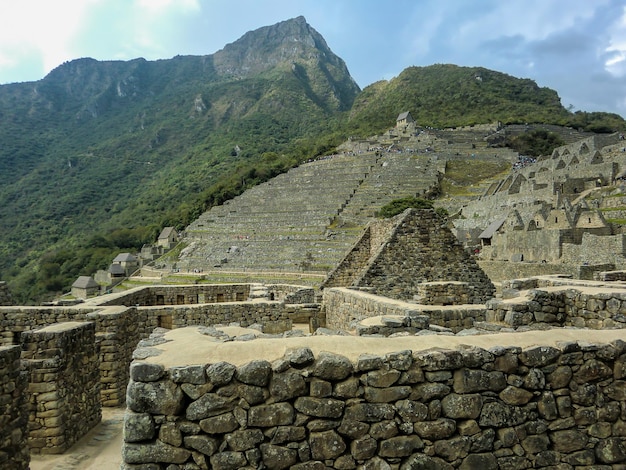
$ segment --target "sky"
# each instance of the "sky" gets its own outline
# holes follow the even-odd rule
[[[249,31],[302,15],[325,39],[332,51],[344,60],[351,74],[361,88],[381,79],[390,80],[408,66],[426,66],[439,63],[484,67],[517,77],[532,79],[540,86],[556,90],[564,106],[571,110],[614,112],[626,118],[626,0],[396,0],[389,2],[377,0],[16,0],[0,0],[0,84],[38,80],[63,62],[85,57],[101,60],[127,60],[142,57],[148,60],[166,59],[179,55],[204,55],[214,53]]]

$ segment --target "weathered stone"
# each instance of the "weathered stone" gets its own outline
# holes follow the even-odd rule
[[[569,454],[562,457],[562,461],[570,465],[577,466],[592,465],[596,463],[596,458],[593,450],[589,449],[585,449],[580,451]]]
[[[268,469],[282,470],[290,467],[296,463],[297,459],[297,452],[296,450],[270,444],[261,444],[260,448],[263,462]]]
[[[547,420],[553,420],[558,418],[558,412],[556,402],[554,395],[550,392],[543,392],[540,397],[537,403],[538,410],[541,417]]]
[[[181,464],[186,462],[191,455],[190,451],[182,448],[169,445],[161,442],[157,441],[143,444],[133,443],[125,443],[122,448],[122,455],[125,462],[131,464],[166,463]]]
[[[234,431],[239,427],[239,423],[232,412],[228,412],[223,414],[203,419],[199,423],[201,430],[209,434],[222,434]]]
[[[604,439],[599,442],[595,449],[595,453],[598,460],[603,463],[610,464],[614,464],[626,461],[626,444],[623,438],[613,437],[615,438]]]
[[[471,436],[476,434],[480,432],[480,428],[478,424],[474,419],[457,422],[457,432],[462,436]]]
[[[463,364],[463,358],[459,350],[433,350],[431,351],[422,351],[415,354],[414,357],[415,362],[425,371],[448,370],[452,370],[459,369]]]
[[[237,470],[241,468],[246,466],[247,460],[243,452],[239,452],[228,451],[224,452],[220,452],[211,456],[210,458],[211,468],[214,470]]]
[[[410,396],[412,390],[410,386],[397,386],[395,387],[382,388],[366,387],[364,388],[366,402],[374,403],[389,403],[404,399]]]
[[[341,434],[346,436],[351,439],[358,439],[364,436],[369,431],[370,425],[362,422],[344,418],[341,423],[337,430]]]
[[[162,424],[159,430],[159,440],[165,443],[178,447],[182,446],[183,440],[182,434],[176,423],[171,422],[167,422]]]
[[[234,365],[226,362],[219,362],[209,365],[206,369],[206,375],[209,382],[216,386],[222,386],[228,384],[232,379],[237,369]]]
[[[360,403],[346,407],[344,417],[347,420],[351,420],[365,422],[375,422],[387,419],[393,419],[395,414],[395,410],[393,406],[389,404]]]
[[[554,450],[559,452],[568,453],[579,450],[584,449],[588,442],[588,438],[586,434],[577,430],[561,430],[550,433],[550,439],[552,442]]]
[[[482,454],[471,454],[466,457],[463,461],[459,467],[460,470],[498,470],[498,465],[496,457],[490,453],[484,453]]]
[[[256,386],[243,384],[239,384],[237,387],[237,392],[239,396],[243,399],[250,405],[257,405],[265,402],[270,395],[269,391],[265,388]]]
[[[165,374],[165,369],[163,365],[159,364],[140,362],[133,362],[131,365],[130,372],[131,380],[139,382],[152,382],[157,381],[162,378]]]
[[[387,439],[398,435],[398,427],[395,421],[391,420],[380,421],[371,425],[369,432],[370,436],[376,439],[376,440]]]
[[[414,451],[423,449],[424,445],[423,441],[417,436],[411,435],[409,436],[400,436],[394,437],[381,441],[378,453],[379,457],[384,457],[395,458],[410,456]]]
[[[369,459],[375,456],[378,448],[378,444],[377,440],[371,437],[367,436],[360,439],[353,440],[350,445],[350,451],[353,458],[357,460],[364,460]]]
[[[558,366],[553,372],[549,373],[546,377],[547,383],[550,384],[551,388],[554,389],[564,388],[568,386],[571,380],[573,374],[572,370],[570,366]]]
[[[533,397],[533,393],[521,388],[516,387],[512,386],[507,386],[499,395],[500,399],[505,403],[509,405],[516,405],[514,406],[524,405],[530,401]]]
[[[464,458],[468,455],[471,444],[471,439],[467,437],[458,436],[451,439],[443,440],[438,440],[434,442],[434,452],[439,456],[450,462]]]
[[[410,400],[400,400],[395,404],[398,414],[404,422],[408,422],[425,421],[428,416],[428,407],[424,404],[416,401]]]
[[[611,384],[604,389],[604,393],[610,398],[614,400],[621,401],[626,401],[626,381],[620,380],[616,380]]]
[[[357,359],[356,370],[360,372],[365,372],[373,370],[378,370],[382,369],[383,365],[383,358],[377,355],[366,353],[360,355]]]
[[[454,468],[452,465],[439,458],[429,456],[421,453],[417,453],[412,455],[400,466],[400,470],[453,470]],[[477,466],[476,470],[478,470]]]
[[[333,387],[331,382],[323,380],[317,379],[313,379],[309,384],[310,394],[311,396],[319,398],[329,397],[333,391]]]
[[[311,455],[314,460],[319,460],[332,459],[336,458],[346,450],[346,444],[338,433],[332,430],[318,433],[311,433],[309,438],[311,451]]]
[[[584,406],[591,406],[595,403],[597,395],[597,388],[595,384],[581,384],[576,390],[572,390],[570,394],[572,402],[579,405]],[[610,398],[610,392],[604,391]]]
[[[193,402],[187,407],[186,414],[186,418],[193,421],[201,420],[213,416],[219,415],[233,410],[236,404],[235,399],[231,397],[225,397],[212,393],[206,393],[197,400]]]
[[[338,400],[329,398],[299,397],[294,404],[295,409],[302,413],[311,416],[323,418],[340,418],[343,413],[345,402]]]
[[[141,382],[131,381],[128,386],[127,391],[127,405],[130,410],[139,413],[145,413],[167,415],[175,415],[179,413],[183,405],[183,391],[171,381],[164,380],[156,382]]]
[[[574,380],[578,383],[581,384],[602,379],[613,375],[613,370],[602,362],[595,359],[590,359],[585,362],[573,376]]]
[[[313,376],[326,380],[331,380],[335,381],[342,380],[349,376],[353,371],[353,366],[349,359],[344,356],[327,352],[321,352],[315,362],[313,368]]]
[[[392,368],[391,370],[376,370],[369,372],[366,376],[366,384],[371,387],[376,387],[380,388],[389,387],[393,385],[401,376],[401,372]]]
[[[506,379],[503,373],[498,371],[487,372],[487,371],[463,368],[454,372],[454,383],[453,387],[455,392],[460,394],[471,393],[482,391],[502,391],[506,386]]]
[[[527,453],[533,455],[538,453],[542,451],[548,450],[550,444],[550,440],[546,434],[539,434],[537,435],[531,435],[522,440],[521,443],[522,446]]]
[[[135,413],[128,411],[124,423],[124,442],[138,442],[148,440],[150,440],[155,437],[155,424],[151,415],[147,413]]]
[[[519,356],[519,360],[525,365],[529,367],[542,367],[551,363],[557,360],[562,353],[559,349],[547,346],[537,346],[524,350]]]
[[[478,422],[481,427],[495,427],[495,428],[511,426],[515,426],[523,423],[527,418],[526,412],[521,408],[514,406],[510,406],[504,403],[496,402],[484,403]]]
[[[197,385],[201,385],[206,383],[205,367],[200,365],[191,365],[187,366],[183,366],[173,367],[169,369],[170,376],[175,383],[187,383]]]
[[[232,451],[245,451],[254,448],[264,441],[264,437],[263,432],[259,429],[246,429],[235,431],[225,436],[225,440]]]
[[[426,402],[438,398],[442,398],[450,393],[451,388],[443,383],[425,383],[413,387],[413,390],[409,398],[413,400],[417,400]]]
[[[337,420],[323,419],[314,419],[309,421],[306,426],[309,431],[314,432],[320,432],[335,429],[340,426],[341,422]]]
[[[210,456],[214,454],[218,449],[218,441],[215,439],[208,436],[200,435],[194,435],[190,436],[185,436],[183,440],[186,447],[194,449],[200,452],[205,455]]]
[[[390,368],[395,369],[401,371],[405,371],[409,369],[412,365],[413,361],[412,352],[409,350],[403,350],[405,351],[400,351],[388,353],[385,356],[385,360],[389,365]]]
[[[356,462],[352,456],[344,454],[338,457],[334,462],[334,468],[338,470],[353,470],[357,468]]]
[[[472,444],[470,450],[471,453],[492,451],[495,437],[495,433],[494,429],[486,429],[472,436],[471,440]]]
[[[313,363],[315,359],[312,350],[307,347],[288,350],[285,357],[293,367],[299,368],[301,367],[305,367]]]
[[[280,426],[276,429],[276,433],[272,437],[271,444],[278,445],[293,442],[303,441],[306,437],[306,429],[301,426]]]
[[[271,364],[265,360],[255,360],[238,368],[236,374],[237,379],[241,382],[250,385],[265,387],[269,382],[272,371]]]
[[[445,417],[456,419],[474,419],[478,417],[482,408],[483,401],[481,395],[477,394],[466,394],[462,395],[456,394],[451,394],[446,396],[441,400],[442,410]]]
[[[250,409],[248,415],[248,426],[268,427],[293,424],[295,415],[294,409],[291,404],[284,402],[279,403],[255,406]]]
[[[270,383],[270,394],[278,401],[285,401],[293,398],[302,396],[308,392],[307,384],[301,374],[291,371],[287,371],[279,374],[273,374]]]
[[[347,379],[337,383],[334,388],[333,395],[339,398],[355,398],[359,393],[359,380],[355,377],[351,377]]]
[[[433,421],[423,421],[414,423],[414,431],[422,438],[432,440],[445,439],[453,435],[456,429],[456,423],[453,419],[441,418]]]

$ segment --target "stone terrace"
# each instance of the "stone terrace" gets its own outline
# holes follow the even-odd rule
[[[178,268],[190,270],[218,267],[233,269],[279,270],[286,271],[303,269],[326,271],[336,264],[350,247],[378,208],[396,198],[427,193],[437,186],[441,162],[431,156],[388,153],[378,157],[374,151],[355,155],[339,155],[305,164],[249,190],[223,205],[212,208],[189,226],[186,239],[188,246],[181,254]],[[349,221],[349,227],[342,227],[341,221]]]

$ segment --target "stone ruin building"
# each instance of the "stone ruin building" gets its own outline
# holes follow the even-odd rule
[[[0,286],[0,470],[27,470],[31,455],[65,452],[101,420],[102,407],[126,407],[122,456],[124,470],[272,468],[317,469],[389,468],[484,469],[551,468],[622,469],[626,464],[626,272],[618,270],[621,234],[609,233],[604,201],[580,198],[619,181],[624,167],[619,144],[594,139],[571,143],[489,187],[478,201],[466,203],[450,229],[431,211],[408,211],[393,219],[366,224],[377,209],[393,198],[435,192],[447,158],[493,153],[477,136],[505,132],[500,126],[417,133],[414,122],[374,140],[348,143],[347,153],[304,165],[206,213],[186,230],[190,244],[177,263],[189,269],[201,264],[243,267],[253,259],[262,268],[293,267],[294,253],[311,253],[312,263],[333,267],[321,287],[274,283],[253,283],[166,285],[157,283],[92,298],[75,305],[13,306],[7,288]],[[588,276],[572,276],[564,259],[581,266],[580,249],[594,247]],[[319,187],[317,194],[284,191],[295,184],[305,186]],[[481,258],[462,247],[466,235],[481,251]],[[532,265],[534,276],[514,276],[518,265]],[[561,248],[559,258],[540,251],[542,243]],[[277,199],[273,190],[291,194],[288,202]],[[352,171],[338,175],[335,166],[341,164]],[[599,254],[616,252],[613,264]],[[262,215],[253,201],[260,201],[268,211]]]
[[[234,284],[152,285],[94,298],[75,306],[0,307],[0,373],[1,386],[0,469],[28,469],[29,454],[63,453],[100,420],[102,406],[126,406],[122,469],[347,468],[579,468],[618,469],[626,465],[626,423],[622,410],[626,394],[626,288],[624,272],[605,272],[599,281],[580,281],[557,275],[513,280],[502,284],[500,296],[494,297],[493,286],[432,211],[407,211],[394,219],[370,225],[336,271],[330,274],[321,292],[311,287],[275,284]],[[417,265],[405,278],[393,276],[403,258]],[[377,272],[388,272],[396,284],[374,284],[370,275]],[[454,280],[440,279],[439,272],[460,276]]]

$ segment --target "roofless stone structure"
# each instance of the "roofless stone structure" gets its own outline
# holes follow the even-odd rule
[[[463,283],[456,288],[465,287],[468,293],[465,303],[483,303],[494,295],[495,287],[476,262],[463,248],[441,218],[432,210],[409,209],[392,219],[372,222],[367,227],[360,238],[336,269],[331,272],[322,287],[362,287],[371,288],[379,295],[404,300],[412,300],[422,292],[421,284],[441,281]],[[459,302],[441,300],[437,303],[457,303]]]

